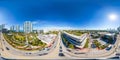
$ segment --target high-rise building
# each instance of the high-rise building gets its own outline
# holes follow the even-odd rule
[[[15,31],[15,26],[11,26],[10,29],[11,31]]]
[[[120,33],[120,25],[117,29]]]
[[[14,31],[19,32],[20,30],[20,26],[18,25],[16,25],[16,30]]]
[[[28,21],[25,21],[24,24],[23,29],[25,33],[29,33],[32,32],[33,28],[32,26],[32,22]]]
[[[1,24],[3,25],[0,25],[0,32],[5,33],[9,32],[8,31],[5,27],[5,24]]]
[[[0,31],[3,31],[1,30],[5,28],[5,24],[1,24],[3,25],[0,25]]]

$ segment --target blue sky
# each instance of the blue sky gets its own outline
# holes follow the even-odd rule
[[[40,28],[38,29],[50,28],[54,28],[69,29],[67,28],[76,29],[100,29],[115,28],[119,26],[120,24],[120,20],[119,18],[115,21],[111,21],[108,19],[108,15],[111,14],[115,14],[119,17],[120,17],[120,0],[23,0],[25,1],[21,0],[0,0],[0,24],[4,23],[7,24],[7,28],[8,27],[12,25],[18,25],[22,26],[24,21],[32,21],[34,24],[35,29]]]

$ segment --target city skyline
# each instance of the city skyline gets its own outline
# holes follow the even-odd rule
[[[110,28],[115,29],[120,26],[119,22],[120,22],[119,18],[120,14],[119,12],[120,8],[119,0],[113,1],[114,0],[106,1],[101,0],[93,1],[84,0],[78,1],[74,1],[70,0],[69,2],[61,0],[55,1],[54,0],[48,1],[29,1],[25,0],[23,4],[22,1],[0,1],[0,22],[1,20],[0,24],[6,24],[7,28],[13,25],[18,25],[23,26],[23,23],[26,21],[31,21],[33,24],[35,29],[68,29],[108,29]],[[111,14],[117,15],[118,18],[116,20],[112,21],[111,21],[108,16]],[[10,2],[12,3],[9,3]]]
[[[115,59],[120,60],[120,0],[0,0],[0,60],[19,59],[39,59],[48,59],[46,60],[53,59],[69,59],[67,60],[74,59],[96,59],[108,59],[112,60]]]

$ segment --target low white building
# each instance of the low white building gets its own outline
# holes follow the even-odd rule
[[[47,44],[51,44],[49,43],[53,42],[57,35],[53,34],[43,35],[44,34],[39,34],[38,38],[43,42]]]
[[[70,41],[69,42],[79,48],[83,48],[84,47],[87,40],[88,34],[86,33],[80,36],[75,36],[77,35],[70,34],[66,32],[63,32],[64,35],[70,38],[66,40]]]
[[[37,30],[37,33],[40,34],[44,33],[44,30]]]

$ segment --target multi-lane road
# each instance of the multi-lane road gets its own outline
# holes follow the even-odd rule
[[[116,53],[118,53],[118,51],[116,52],[116,48],[118,50],[120,51],[120,49],[117,48],[119,48],[118,43],[120,46],[120,35],[118,35],[115,45],[114,44],[115,48],[114,46],[110,51],[106,52],[107,51],[102,51],[102,54],[97,54],[99,55],[93,54],[97,52],[84,54],[78,55],[74,54],[68,51],[67,50],[67,49],[62,42],[61,35],[60,31],[58,35],[58,36],[50,49],[49,47],[49,50],[45,50],[47,49],[41,51],[37,50],[38,51],[23,51],[13,48],[4,38],[2,33],[0,33],[0,55],[5,58],[10,59],[77,59],[84,58],[82,59],[87,58],[105,58],[114,57]],[[66,56],[61,57],[60,55],[59,57],[60,49],[60,45],[62,48],[62,53]]]
[[[116,55],[116,49],[120,48],[120,46],[117,45],[120,43],[120,34],[119,36],[118,34],[117,39],[113,47],[111,47],[113,48],[108,51],[104,49],[105,50],[98,50],[94,49],[91,51],[87,52],[84,54],[75,54],[75,52],[71,52],[67,50],[67,48],[63,45],[65,44],[61,44],[63,48],[64,54],[68,57],[76,59],[83,58],[90,58],[99,59],[97,58],[104,59],[112,57],[115,57]]]
[[[1,35],[1,41],[0,39],[1,46],[0,44],[2,51],[1,49],[1,53],[0,51],[2,57],[9,59],[57,59],[55,58],[62,59],[68,59],[65,57],[60,57],[59,54],[59,49],[60,43],[59,45],[60,41],[60,34],[59,32],[58,36],[52,46],[49,50],[45,50],[47,49],[41,51],[37,50],[38,51],[25,51],[19,50],[14,48],[10,45],[9,44],[4,38],[1,32],[0,37]]]

